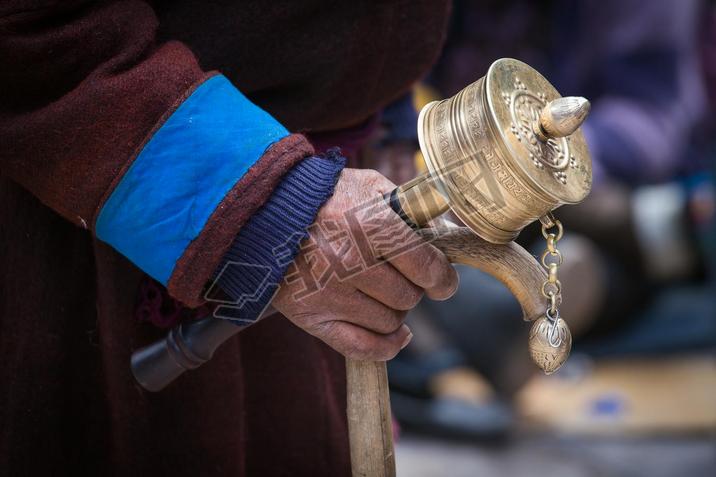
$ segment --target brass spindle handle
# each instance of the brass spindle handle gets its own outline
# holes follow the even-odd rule
[[[427,172],[396,188],[385,197],[391,208],[407,223],[415,229],[424,226],[431,220],[445,213],[449,208],[448,202],[438,189],[436,183]]]

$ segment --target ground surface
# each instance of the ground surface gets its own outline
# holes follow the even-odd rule
[[[716,436],[672,438],[610,438],[602,437],[562,438],[538,436],[520,437],[501,447],[490,447],[439,440],[412,435],[402,435],[396,450],[398,477],[638,477],[699,477],[716,476]]]

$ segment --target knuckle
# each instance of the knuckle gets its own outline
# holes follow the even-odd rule
[[[383,175],[375,169],[367,169],[366,168],[365,173],[367,177],[368,178],[372,180],[379,180],[383,178]]]
[[[391,190],[395,188],[395,184],[377,170],[371,169],[368,177],[371,182],[379,189],[386,190]]]

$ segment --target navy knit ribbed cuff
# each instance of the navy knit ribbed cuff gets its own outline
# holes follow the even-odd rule
[[[314,222],[317,212],[332,194],[340,173],[345,165],[345,160],[335,149],[325,155],[308,157],[290,170],[262,208],[258,210],[242,228],[230,249],[226,254],[215,276],[216,283],[231,299],[233,303],[220,305],[213,314],[218,317],[235,320],[238,325],[247,325],[253,323],[268,305],[278,288],[288,267],[298,252],[300,243],[308,234],[308,227]]]

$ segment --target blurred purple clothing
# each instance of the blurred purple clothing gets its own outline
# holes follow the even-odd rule
[[[333,148],[339,148],[341,155],[347,158],[349,167],[359,167],[358,152],[368,141],[377,128],[380,122],[380,113],[376,113],[362,123],[352,127],[334,131],[307,133],[308,138],[318,154],[326,153]]]
[[[630,184],[666,180],[681,172],[687,160],[687,147],[692,129],[705,112],[706,99],[698,57],[697,33],[698,17],[704,6],[699,0],[590,0],[520,1],[502,2],[485,0],[456,2],[452,28],[445,51],[431,76],[431,81],[445,95],[451,95],[486,72],[490,63],[500,57],[513,57],[523,60],[540,71],[565,95],[580,95],[592,100],[592,111],[584,128],[595,165],[595,180],[597,184],[606,176]]]

